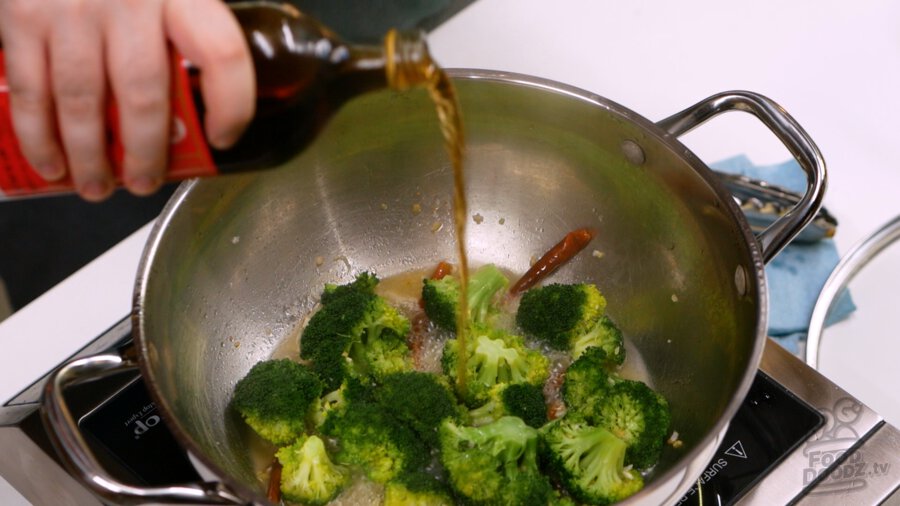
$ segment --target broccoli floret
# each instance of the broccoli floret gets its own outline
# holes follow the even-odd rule
[[[618,380],[616,376],[610,374],[605,367],[608,363],[606,352],[600,347],[594,347],[589,349],[566,369],[565,379],[561,389],[562,397],[569,412],[584,413],[592,408],[611,386]]]
[[[549,359],[538,351],[527,347],[522,338],[499,329],[495,329],[480,325],[473,325],[468,328],[466,339],[466,386],[462,396],[465,403],[471,407],[481,405],[489,400],[492,388],[499,384],[527,383],[541,387],[549,375]],[[442,359],[443,372],[456,384],[459,358],[459,344],[457,339],[450,339],[445,344]]]
[[[430,446],[436,447],[438,443],[438,427],[445,418],[459,418],[459,412],[454,395],[450,387],[442,377],[435,374],[420,372],[404,372],[387,376],[376,392],[376,397],[386,410],[395,417],[409,426]]]
[[[385,483],[405,472],[420,469],[426,465],[429,457],[427,446],[418,438],[413,430],[390,415],[378,404],[362,402],[356,402],[349,408],[334,412],[326,418],[320,430],[323,434],[337,439],[339,447],[333,458],[339,463],[358,466],[371,479],[379,483]]]
[[[670,413],[667,401],[662,396],[640,381],[628,380],[620,380],[607,391],[588,412],[594,423],[605,428],[622,440],[627,446],[625,462],[641,469],[646,469],[656,464],[659,459],[665,441],[670,432]]]
[[[364,383],[358,378],[352,377],[346,378],[338,389],[324,394],[317,402],[310,417],[313,426],[317,428],[321,426],[329,416],[335,413],[342,413],[348,406],[352,406],[355,403],[368,403],[375,402],[373,391],[371,385]]]
[[[569,413],[583,417],[588,423],[606,428],[627,444],[626,462],[640,469],[649,468],[657,462],[665,440],[669,433],[670,415],[668,404],[662,396],[640,381],[623,379],[605,369],[607,355],[601,346],[589,349],[567,369],[561,393]]]
[[[508,279],[494,264],[486,264],[478,269],[470,276],[467,294],[467,302],[470,320],[476,323],[484,323],[488,321],[490,316],[498,311],[494,303],[494,298],[497,293],[505,289],[509,283]]]
[[[503,416],[515,416],[520,418],[529,426],[538,428],[548,422],[547,407],[541,387],[526,383],[517,384],[501,384],[494,387],[491,391],[490,399],[486,403],[479,407],[469,411],[471,425],[480,426],[489,423]]]
[[[494,296],[509,285],[509,281],[501,271],[493,264],[486,264],[478,269],[469,276],[467,297],[469,320],[474,323],[486,323],[498,310],[494,303]],[[452,276],[445,276],[439,280],[425,279],[423,283],[422,300],[425,312],[429,319],[441,328],[452,331],[456,331],[460,286],[460,280]]]
[[[329,283],[325,285],[320,301],[324,305],[341,298],[350,293],[357,293],[370,294],[374,293],[375,289],[380,282],[376,275],[368,272],[363,272],[356,277],[352,282],[346,284],[340,285]]]
[[[347,355],[355,367],[350,369],[351,375],[371,376],[376,382],[380,382],[388,375],[413,369],[412,356],[404,334],[397,333],[394,329],[383,329],[376,337],[372,337],[371,331],[360,341],[354,341]],[[404,332],[409,332],[407,327]],[[392,307],[392,311],[397,312]]]
[[[350,376],[349,370],[351,365],[342,353],[323,352],[318,354],[315,358],[309,361],[310,370],[314,372],[322,382],[324,389],[327,390],[338,388],[346,378]],[[328,347],[333,347],[333,351],[338,351],[345,346],[349,346],[349,339],[345,340],[341,337],[335,337],[334,341]],[[340,341],[345,341],[342,345]]]
[[[447,330],[456,331],[456,318],[459,296],[460,283],[458,279],[449,275],[439,279],[427,279],[423,280],[422,303],[425,312],[429,319],[438,326]]]
[[[302,365],[289,359],[260,361],[236,384],[232,401],[232,405],[250,427],[266,440],[279,445],[289,444],[304,433],[307,416],[311,411],[322,391],[322,384],[315,374]]]
[[[448,473],[450,486],[461,498],[475,504],[548,504],[553,494],[548,479],[539,473],[537,458],[538,432],[516,417],[502,417],[492,423],[479,427],[460,426],[450,419],[444,421],[440,428],[441,448],[441,460]]]
[[[527,334],[531,335],[557,350],[570,350],[580,337],[591,331],[604,313],[606,306],[606,300],[594,284],[551,284],[541,287],[533,288],[523,293],[516,316],[516,322]]]
[[[597,505],[607,505],[624,499],[643,489],[643,478],[639,472],[624,468],[626,444],[605,428],[590,425],[580,418],[567,415],[541,428],[542,441],[541,454],[552,474],[556,475],[572,496],[580,502]]]
[[[323,505],[335,497],[351,481],[348,469],[333,463],[326,451],[324,443],[317,435],[297,439],[292,445],[283,447],[276,452],[276,457],[282,466],[280,486],[283,497],[289,501],[297,502],[312,506]]]
[[[385,300],[373,291],[379,280],[373,275],[364,272],[358,276],[354,282],[344,285],[327,285],[321,296],[321,307],[310,319],[300,338],[300,357],[311,362],[313,370],[319,375],[328,391],[337,389],[346,376],[372,376],[376,381],[387,374],[412,369],[411,355],[404,339],[410,328],[410,322]]]
[[[610,366],[617,366],[623,364],[625,357],[625,350],[623,334],[619,328],[606,316],[604,316],[586,333],[576,336],[572,344],[572,355],[574,359],[579,358],[584,352],[593,347],[598,347],[604,350],[606,354],[606,363]]]
[[[414,472],[405,474],[386,484],[383,506],[450,506],[454,504],[451,492],[444,483],[440,482],[436,477],[424,472]]]
[[[374,294],[346,290],[342,290],[343,297],[330,297],[328,304],[322,304],[321,308],[311,317],[300,338],[300,357],[310,362],[312,368],[320,377],[327,391],[337,389],[343,381],[352,365],[345,356],[353,341],[353,329],[362,320]],[[328,292],[326,288],[322,296],[325,299]]]

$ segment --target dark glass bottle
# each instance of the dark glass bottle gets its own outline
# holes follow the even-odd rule
[[[419,33],[401,34],[389,31],[383,46],[355,46],[346,44],[315,20],[286,4],[231,4],[244,31],[252,53],[257,79],[257,109],[256,116],[239,142],[231,149],[213,152],[214,162],[222,172],[246,170],[273,166],[285,161],[309,145],[334,113],[351,98],[367,92],[387,88],[401,89],[427,82],[432,65],[424,40]],[[200,105],[199,94],[195,92],[195,99]]]

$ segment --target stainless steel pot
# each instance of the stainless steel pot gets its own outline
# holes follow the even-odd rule
[[[638,351],[655,384],[670,401],[674,426],[685,444],[680,450],[667,449],[643,491],[628,502],[665,503],[678,498],[701,473],[743,398],[756,371],[768,325],[764,262],[772,258],[812,217],[822,201],[825,177],[823,160],[813,142],[782,109],[764,97],[743,91],[719,94],[656,124],[614,103],[584,91],[532,77],[485,71],[453,71],[462,106],[468,143],[466,158],[470,212],[484,219],[469,224],[467,238],[473,264],[488,262],[522,273],[533,258],[573,228],[591,225],[600,231],[590,247],[603,255],[582,254],[555,274],[555,280],[596,282],[608,297],[609,311]],[[340,113],[314,147],[274,172],[188,182],[178,190],[157,222],[143,257],[135,289],[134,326],[138,357],[110,355],[79,360],[63,367],[49,384],[44,411],[65,459],[96,493],[113,502],[169,501],[224,503],[266,502],[236,418],[227,408],[234,383],[294,332],[299,321],[313,306],[324,282],[345,282],[364,269],[384,277],[454,258],[450,203],[451,173],[432,108],[424,94],[376,93],[356,101]],[[143,489],[114,482],[97,464],[74,427],[61,392],[69,383],[138,365],[168,426],[201,466],[210,471],[210,482],[174,488]],[[784,142],[808,174],[809,188],[799,205],[758,237],[754,237],[736,204],[710,170],[676,138],[714,115],[730,109],[752,112]]]

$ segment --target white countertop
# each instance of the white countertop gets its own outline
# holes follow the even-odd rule
[[[531,74],[578,86],[618,102],[652,120],[659,120],[716,92],[740,88],[759,92],[779,102],[813,136],[829,165],[829,187],[824,204],[840,221],[836,242],[841,254],[900,212],[900,130],[897,123],[900,113],[900,2],[863,0],[857,2],[765,0],[731,8],[716,0],[603,2],[595,0],[478,0],[431,34],[429,45],[442,66],[487,68]],[[145,227],[0,325],[0,401],[10,397],[130,312],[133,277],[149,227]],[[900,279],[900,245],[888,251],[850,285],[858,309],[849,322],[839,324],[825,334],[820,371],[900,427],[900,393],[895,389],[900,342],[893,337]],[[682,139],[703,161],[712,162],[744,152],[756,163],[774,163],[790,158],[786,150],[750,115],[735,114],[717,118]],[[20,497],[0,478],[0,504],[28,504]]]

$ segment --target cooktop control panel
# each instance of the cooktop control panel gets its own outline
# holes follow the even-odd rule
[[[824,422],[824,417],[817,411],[790,393],[764,373],[759,371],[745,400],[730,424],[723,441],[709,465],[693,487],[677,504],[682,505],[729,505],[734,503],[772,468],[800,444],[808,439]]]

